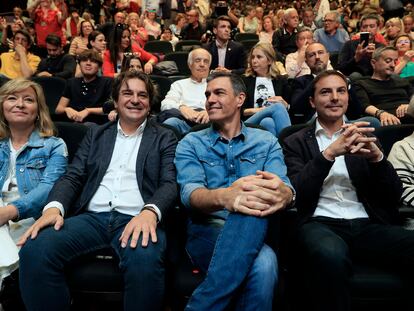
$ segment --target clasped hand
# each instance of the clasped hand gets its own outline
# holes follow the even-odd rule
[[[253,216],[264,217],[274,213],[279,210],[284,208],[291,202],[293,194],[291,189],[276,175],[268,172],[261,171],[257,171],[255,175],[243,177],[234,182],[228,189],[228,199],[225,207],[232,212],[237,212]]]
[[[368,136],[366,135],[373,132],[374,128],[368,126],[370,122],[356,122],[354,123],[344,124],[342,127],[343,131],[337,140],[336,140],[323,151],[323,155],[329,160],[333,161],[336,157],[347,154],[358,155],[363,156],[373,162],[379,162],[382,158],[382,152],[375,143],[377,139],[373,136]]]

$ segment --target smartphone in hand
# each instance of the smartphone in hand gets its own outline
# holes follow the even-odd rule
[[[367,47],[369,43],[370,35],[370,33],[368,32],[361,32],[360,34],[360,38],[359,42],[362,43],[363,43],[363,48]]]

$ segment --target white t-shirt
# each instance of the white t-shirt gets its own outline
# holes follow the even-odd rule
[[[275,94],[273,86],[272,81],[270,78],[264,77],[256,77],[256,81],[254,97],[254,107],[257,108],[262,107],[262,106],[266,101],[269,97],[275,96]]]

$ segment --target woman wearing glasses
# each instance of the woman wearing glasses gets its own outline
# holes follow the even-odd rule
[[[114,29],[110,38],[109,43],[109,48],[104,52],[103,59],[103,65],[102,67],[103,75],[107,77],[116,77],[121,71],[121,67],[123,59],[126,53],[133,53],[139,56],[139,57],[144,64],[144,73],[150,74],[153,70],[153,65],[157,63],[158,60],[157,57],[146,51],[137,45],[138,44],[131,43],[131,34],[128,25],[121,24],[117,24]]]
[[[414,76],[414,57],[413,42],[407,34],[398,36],[395,40],[394,45],[398,51],[398,63],[395,68],[395,74],[399,74],[402,78]]]

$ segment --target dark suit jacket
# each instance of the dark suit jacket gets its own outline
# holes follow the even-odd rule
[[[244,48],[242,44],[238,42],[233,41],[229,41],[227,47],[225,59],[225,68],[230,69],[233,73],[238,74],[243,74],[245,71],[245,66],[246,56]],[[218,51],[217,46],[215,40],[202,46],[209,51],[212,56],[212,62],[210,67],[211,71],[218,67]]]
[[[65,210],[65,215],[77,215],[84,211],[98,187],[106,172],[111,160],[117,134],[117,122],[111,122],[104,125],[91,128],[86,135],[79,147],[72,162],[69,166],[67,172],[54,186],[49,195],[48,202],[55,201],[61,202]],[[174,204],[178,194],[175,167],[173,163],[177,141],[173,132],[159,125],[152,121],[148,120],[142,139],[137,158],[136,166],[137,182],[145,204],[155,204],[163,214]]]
[[[287,172],[292,184],[296,190],[296,206],[299,216],[299,224],[302,224],[312,216],[316,208],[323,183],[329,172],[334,162],[327,160],[319,150],[315,135],[315,122],[310,126],[302,129],[286,138],[282,143],[285,156],[285,162],[287,166]],[[356,190],[359,201],[363,204],[371,220],[381,223],[399,223],[398,208],[402,192],[402,184],[392,165],[385,158],[381,161],[377,163],[371,163],[361,156],[353,156],[345,155],[345,161],[349,174],[351,180]]]
[[[254,108],[254,101],[256,81],[256,77],[251,76],[247,77],[243,76],[243,80],[246,86],[247,92],[247,96],[245,101],[242,107],[244,109],[250,108]],[[288,80],[283,77],[279,77],[281,78],[272,79],[273,89],[274,87],[275,96],[280,96],[284,98],[289,104],[290,98],[290,90]]]
[[[304,123],[310,120],[313,115],[315,111],[311,106],[309,102],[309,98],[312,94],[313,96],[312,83],[315,77],[311,74],[307,74],[294,79],[292,85],[291,91],[292,95],[290,103],[290,108],[289,113],[291,118],[292,124]],[[349,105],[347,110],[346,115],[349,120],[355,120],[359,118],[364,115],[364,113],[360,102],[357,96],[354,88],[351,82],[351,87],[349,91]]]

